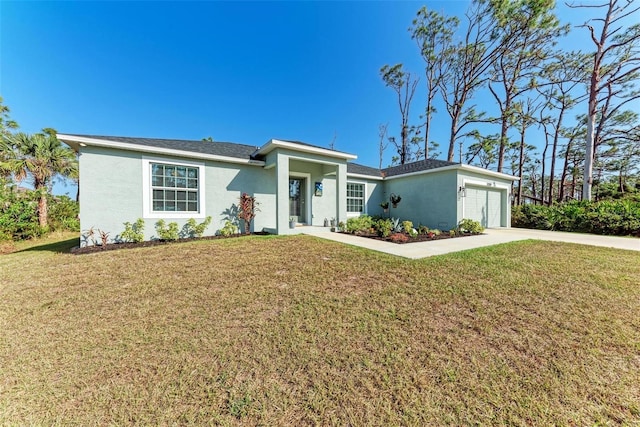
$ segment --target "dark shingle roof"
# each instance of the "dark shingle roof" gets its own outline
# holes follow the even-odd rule
[[[375,168],[355,163],[349,162],[347,165],[347,173],[353,174],[357,174],[370,176],[381,177],[381,173],[380,169]]]
[[[428,170],[435,169],[447,166],[458,165],[459,163],[445,161],[441,160],[433,159],[427,159],[401,165],[395,166],[384,169],[382,171],[385,177],[389,177]]]
[[[347,163],[347,173],[381,177],[379,176],[389,177],[439,168],[454,165],[458,165],[459,163],[433,159],[427,159],[401,165],[389,167],[381,170],[376,168],[366,166],[354,163]]]
[[[197,153],[247,159],[251,158],[251,154],[255,152],[258,147],[250,145],[226,142],[217,142],[185,140],[149,138],[127,137],[104,136],[88,135],[79,135],[75,134],[75,136],[118,142],[151,147],[180,150]]]
[[[141,146],[179,150],[196,153],[223,156],[244,159],[262,159],[258,157],[251,156],[259,147],[251,145],[227,142],[215,142],[191,140],[185,140],[150,138],[106,136],[90,135],[69,134],[67,135],[101,140],[118,142]],[[428,159],[382,169],[375,168],[351,162],[347,163],[347,173],[365,175],[375,177],[389,177],[454,165],[458,163],[432,159]],[[279,140],[318,148],[329,149],[297,141],[285,140]]]

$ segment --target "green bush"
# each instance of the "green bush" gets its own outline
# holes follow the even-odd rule
[[[37,195],[32,191],[17,191],[15,186],[11,185],[5,180],[0,178],[0,240],[20,240],[38,237],[44,235],[49,230],[44,228],[40,227],[37,216]]]
[[[171,222],[167,224],[163,219],[156,222],[156,230],[160,239],[168,241],[173,240],[177,240],[179,237],[179,233],[178,224],[175,222]]]
[[[72,231],[80,231],[80,223],[78,217],[79,211],[79,207],[77,202],[65,195],[65,196],[48,197],[48,222],[51,231],[65,230]]]
[[[144,229],[145,223],[143,219],[139,217],[134,224],[127,222],[124,223],[125,229],[120,236],[121,240],[125,242],[129,242],[138,243],[144,241]]]
[[[202,237],[206,228],[210,225],[212,218],[208,215],[202,223],[198,224],[194,218],[190,218],[185,225],[185,235],[191,237]]]
[[[626,199],[619,200],[606,200],[597,202],[587,201],[573,201],[550,206],[534,205],[526,205],[512,207],[512,226],[517,227],[563,231],[582,232],[609,235],[627,235],[640,236],[640,202]]]
[[[349,233],[366,233],[370,232],[373,226],[373,220],[370,216],[365,214],[357,217],[353,217],[348,219],[346,223],[346,231]]]
[[[227,220],[224,226],[221,230],[220,228],[219,234],[225,237],[229,237],[229,236],[238,234],[239,230],[237,225],[231,221]]]
[[[390,235],[393,228],[393,224],[391,220],[387,218],[381,218],[376,220],[373,224],[373,228],[378,236],[387,238]]]
[[[406,220],[407,221],[403,221],[402,224],[403,231],[407,233],[411,233],[413,229],[413,225],[412,221]]]
[[[484,227],[477,221],[470,219],[462,219],[458,225],[458,229],[463,232],[474,234],[479,234],[484,231]]]

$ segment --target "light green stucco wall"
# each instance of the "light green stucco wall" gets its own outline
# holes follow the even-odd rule
[[[252,231],[268,230],[280,234],[289,233],[289,176],[303,172],[308,179],[308,198],[311,216],[306,222],[316,226],[323,226],[325,218],[346,221],[346,182],[364,183],[366,190],[366,213],[370,215],[384,215],[379,205],[393,193],[402,196],[402,202],[386,215],[412,221],[416,227],[421,224],[432,228],[451,229],[463,218],[464,200],[458,189],[466,184],[485,185],[490,182],[491,187],[502,191],[501,226],[510,225],[510,207],[509,198],[511,181],[459,169],[436,171],[408,176],[388,178],[384,181],[346,175],[346,160],[282,149],[273,150],[266,158],[266,167],[213,161],[199,161],[187,158],[150,155],[120,150],[87,146],[80,149],[80,221],[83,232],[91,228],[107,231],[114,242],[123,230],[125,221],[133,222],[140,217],[145,219],[145,239],[156,238],[155,224],[159,218],[145,218],[144,207],[143,174],[148,173],[144,165],[144,158],[170,163],[193,162],[204,165],[204,188],[205,200],[200,214],[192,215],[200,223],[205,216],[212,216],[212,222],[204,235],[214,235],[230,216],[234,220],[239,197],[243,191],[256,197],[260,210],[254,220]],[[323,196],[314,196],[314,182],[323,182]],[[174,219],[167,215],[166,222],[176,221],[181,229],[189,218]]]
[[[416,228],[420,225],[447,230],[453,228],[457,225],[457,187],[456,170],[450,170],[439,172],[433,172],[389,179],[385,181],[385,197],[387,201],[392,193],[401,196],[402,200],[396,209],[390,204],[389,216],[412,221]]]
[[[95,147],[83,147],[80,156],[80,214],[81,230],[85,231],[92,227],[110,233],[110,241],[114,241],[123,230],[125,221],[133,222],[140,217],[145,219],[145,240],[156,237],[155,224],[158,218],[144,218],[143,206],[143,154],[139,153]],[[259,231],[265,228],[274,228],[276,224],[275,169],[266,170],[261,167],[228,163],[204,161],[205,179],[205,203],[201,215],[193,214],[199,223],[206,216],[212,216],[212,222],[204,235],[213,235],[223,226],[226,219],[232,214],[242,192],[246,192],[256,197],[260,210],[254,220],[252,230]],[[194,161],[190,159],[152,155],[151,159],[169,162]],[[167,222],[176,222],[181,229],[189,218],[177,219],[166,217]]]
[[[307,217],[307,224],[322,226],[325,218],[329,219],[335,218],[339,221],[346,221],[346,160],[334,158],[308,153],[304,153],[282,148],[278,148],[267,155],[265,168],[275,169],[277,178],[276,207],[277,227],[273,230],[278,234],[286,234],[290,232],[289,225],[289,177],[298,173],[308,174],[308,185],[310,189],[307,201],[310,205],[310,219]],[[316,181],[323,183],[323,195],[319,197],[313,195],[313,186]]]

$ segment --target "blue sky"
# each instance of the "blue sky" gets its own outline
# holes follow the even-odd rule
[[[469,2],[465,1],[389,2],[97,2],[22,2],[0,1],[0,93],[24,132],[36,132],[50,126],[63,133],[191,139],[213,136],[214,140],[261,145],[271,138],[292,139],[327,147],[335,137],[335,148],[358,155],[357,163],[378,166],[378,124],[389,123],[390,134],[398,134],[399,116],[394,93],[382,83],[378,71],[383,64],[405,63],[408,69],[419,74],[423,67],[418,51],[407,30],[418,9],[423,6],[461,16]],[[444,110],[437,116],[432,138],[441,141],[441,151],[446,151],[449,121]],[[571,16],[574,24],[582,23],[585,12],[559,8],[561,19]],[[422,84],[413,105],[416,123],[423,107],[424,91]],[[585,30],[575,29],[572,43],[588,43]],[[57,184],[54,193],[75,195],[75,187]],[[491,107],[492,100],[482,95],[477,102]],[[383,164],[388,165],[393,154],[389,147]]]

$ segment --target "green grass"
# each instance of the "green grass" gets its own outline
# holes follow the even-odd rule
[[[189,425],[640,425],[640,257],[634,252],[557,243],[520,242],[415,261],[406,260],[309,237],[255,237],[197,242],[75,256],[63,252],[78,241],[59,235],[60,242],[34,242],[0,258],[0,424],[19,425]]]

